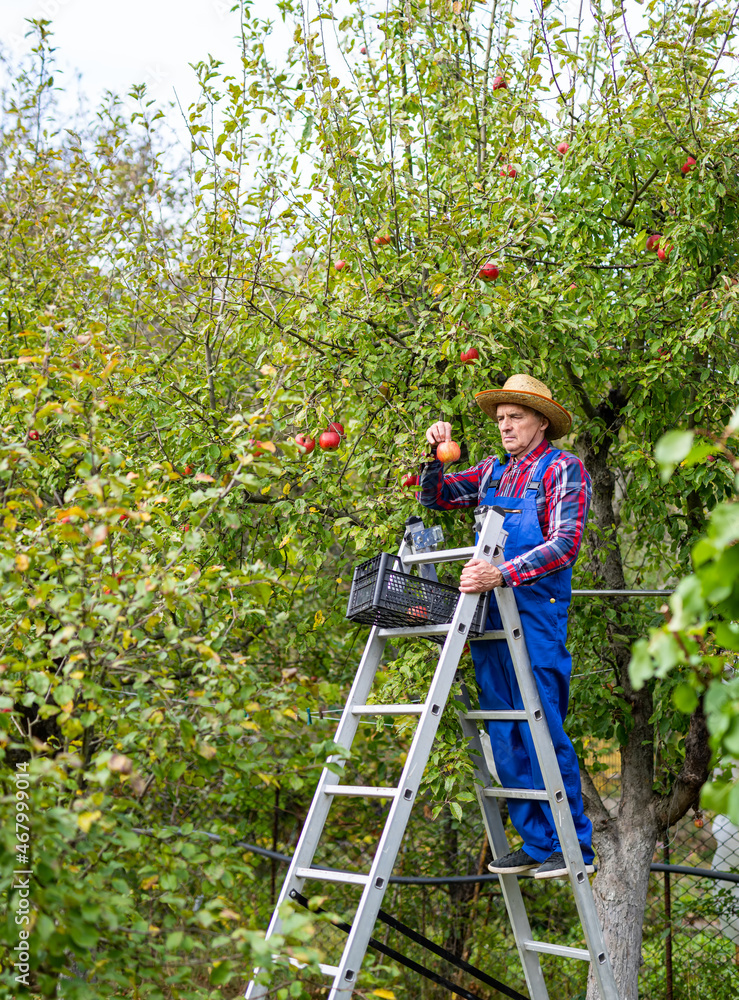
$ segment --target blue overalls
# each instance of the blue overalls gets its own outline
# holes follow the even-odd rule
[[[571,597],[572,570],[568,568],[539,579],[533,584],[516,588],[516,598],[528,652],[563,779],[585,863],[593,862],[592,825],[584,812],[578,763],[574,749],[563,728],[568,705],[571,658],[565,646],[568,609]],[[525,553],[544,542],[536,507],[537,490],[548,466],[562,452],[551,448],[540,459],[534,469],[523,497],[497,497],[496,492],[504,467],[496,460],[483,504],[499,506],[507,510],[503,527],[508,533],[504,554],[506,561]],[[502,786],[543,789],[544,785],[528,723],[494,721],[488,724],[496,769]],[[487,640],[470,643],[480,694],[481,710],[522,709],[523,705],[506,641]],[[523,848],[534,860],[543,861],[560,848],[549,805],[545,802],[513,799],[507,802],[513,826],[524,839]],[[501,629],[502,625],[495,598],[491,595],[487,629]]]

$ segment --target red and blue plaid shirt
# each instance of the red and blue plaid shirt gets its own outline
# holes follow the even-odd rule
[[[590,506],[592,490],[590,477],[582,463],[576,456],[564,451],[548,465],[537,495],[537,512],[544,542],[526,553],[504,563],[499,567],[508,586],[528,584],[539,578],[572,566],[577,559]],[[482,503],[489,487],[495,458],[488,457],[474,467],[458,473],[443,474],[443,464],[435,458],[421,467],[420,492],[415,495],[425,507],[443,510],[474,508]],[[498,496],[523,497],[535,470],[536,463],[552,446],[546,440],[519,461],[507,455],[497,491]]]

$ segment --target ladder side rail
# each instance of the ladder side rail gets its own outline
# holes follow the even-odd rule
[[[459,677],[460,693],[459,699],[466,708],[466,712],[459,711],[460,727],[467,741],[471,758],[473,763],[475,792],[489,842],[496,858],[506,854],[509,848],[499,807],[497,802],[485,797],[483,790],[493,785],[485,757],[477,725],[467,717],[471,703],[466,683]],[[533,937],[517,875],[499,875],[498,877],[531,1000],[548,1000],[549,996],[538,954],[523,947],[522,941],[530,941]]]
[[[458,602],[407,757],[398,787],[398,794],[392,802],[344,950],[328,1000],[350,1000],[398,853],[445,705],[448,700],[479,598],[478,594],[463,594]],[[491,562],[503,529],[503,514],[493,510],[480,531],[474,557]]]
[[[531,733],[564,857],[570,870],[573,893],[591,958],[591,966],[599,988],[602,1000],[619,1000],[615,980],[585,867],[572,816],[564,789],[564,785],[529,658],[514,592],[508,588],[496,588],[494,592],[505,631],[512,637],[508,644],[525,709],[528,714]],[[503,549],[497,549],[492,563],[499,565],[503,560]]]
[[[328,815],[334,797],[326,792],[326,786],[336,784],[337,774],[328,767],[324,767],[321,774],[293,856],[291,860],[266,933],[265,940],[281,931],[279,909],[295,889],[301,893],[306,879],[298,875],[298,869],[306,869],[311,867]],[[334,742],[345,749],[350,750],[363,716],[353,712],[354,706],[366,704],[388,639],[379,635],[379,629],[376,625],[371,631],[334,736]],[[268,996],[270,989],[268,985],[256,983],[256,978],[260,971],[256,969],[245,993],[245,1000],[256,1000]],[[327,761],[343,768],[344,759],[333,754]],[[404,538],[399,549],[398,556],[400,560],[410,548]],[[380,579],[385,574],[378,574]]]

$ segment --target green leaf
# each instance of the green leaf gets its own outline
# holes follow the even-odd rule
[[[694,438],[694,433],[690,431],[673,430],[662,436],[656,446],[654,452],[655,458],[660,468],[662,481],[667,482],[670,478],[675,468],[690,452]]]
[[[688,683],[682,683],[677,686],[673,692],[673,701],[677,709],[683,713],[690,714],[696,709],[699,700],[696,692]]]

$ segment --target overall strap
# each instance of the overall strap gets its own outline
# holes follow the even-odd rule
[[[526,494],[530,491],[538,492],[543,481],[544,476],[550,464],[554,461],[559,458],[562,453],[560,449],[550,448],[537,462],[526,490]]]
[[[499,485],[503,469],[504,468],[500,463],[499,459],[496,456],[492,468],[488,474],[490,478],[485,478],[481,484],[481,496],[491,488],[497,493],[497,489]]]

